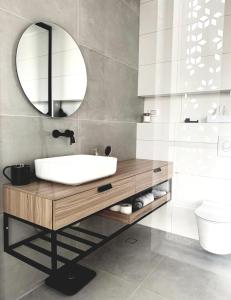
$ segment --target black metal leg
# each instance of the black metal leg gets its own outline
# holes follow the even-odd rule
[[[3,216],[4,237],[4,251],[7,252],[5,251],[9,250],[9,219],[8,215],[4,213]]]
[[[45,281],[47,285],[67,295],[73,295],[94,278],[96,274],[95,271],[89,269],[78,264],[80,260],[108,242],[112,239],[154,211],[151,211],[144,216],[143,216],[138,220],[131,224],[127,224],[109,236],[105,236],[101,234],[79,227],[73,227],[74,223],[64,227],[56,231],[55,230],[51,230],[13,216],[4,213],[3,227],[4,233],[4,251],[11,255],[32,266],[50,275]],[[12,218],[32,226],[35,226],[41,230],[40,232],[30,237],[13,244],[9,245],[9,219]],[[51,257],[51,269],[17,252],[17,248],[21,246],[26,246],[38,252]],[[70,240],[78,241],[88,246],[87,250],[80,249],[63,241],[58,241],[57,236],[58,234],[66,237]],[[78,255],[78,256],[72,259],[68,259],[58,254],[57,248],[58,246],[62,248],[67,249]],[[37,239],[41,239],[51,243],[51,252],[33,242]],[[87,238],[83,238],[77,234],[76,236],[73,231],[85,233],[85,234],[96,237],[102,241],[97,242],[93,242]],[[169,183],[169,190],[172,195],[172,181],[170,178]],[[65,228],[70,228],[73,232],[71,233],[64,231]],[[62,262],[63,266],[58,269],[58,261]]]
[[[51,264],[52,272],[56,272],[57,270],[57,232],[55,231],[51,231]]]

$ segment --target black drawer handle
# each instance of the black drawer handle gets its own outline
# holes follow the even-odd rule
[[[161,172],[161,168],[157,168],[153,170],[155,174],[156,173]]]
[[[112,188],[112,184],[108,184],[98,187],[98,192],[100,192],[100,193],[108,190]]]

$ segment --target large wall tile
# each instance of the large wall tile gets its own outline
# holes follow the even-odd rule
[[[80,38],[80,42],[91,48],[95,49],[110,57],[117,59],[120,61],[137,68],[138,52],[134,51],[138,46],[138,39],[139,25],[137,21],[138,19],[138,15],[121,1],[106,0],[93,1],[95,0],[80,0],[80,32],[79,30]]]
[[[172,233],[183,236],[198,240],[199,239],[198,234],[198,230],[196,221],[196,217],[194,211],[190,209],[179,207],[173,207],[172,214]]]
[[[157,12],[158,2],[153,0],[152,1],[142,2],[141,1],[140,8],[140,22],[139,31],[140,35],[149,33],[157,31],[157,26],[158,20],[157,22],[158,10]]]
[[[139,224],[141,224],[145,226],[152,227],[161,230],[169,232],[172,232],[172,203],[170,202],[155,211],[151,214],[146,217],[139,222]]]
[[[105,57],[93,50],[81,46],[81,50],[86,64],[87,74],[87,78],[88,82],[86,94],[84,100],[81,105],[81,106],[76,114],[79,118],[84,119],[106,119],[107,113],[105,109],[106,104],[106,100],[104,96],[104,75],[105,61]]]
[[[82,47],[87,66],[88,78],[88,86],[86,96],[78,113],[79,119],[104,120],[129,121],[138,122],[141,120],[141,113],[143,110],[143,100],[137,97],[137,90],[138,72],[135,70],[95,52]],[[126,81],[126,89],[124,87]]]
[[[176,126],[175,124],[171,124],[151,123],[138,123],[137,126],[137,139],[143,140],[160,141],[174,141],[175,139],[175,130]]]
[[[42,0],[39,1],[35,0],[0,0],[0,8],[6,9],[8,11],[19,16],[27,19],[31,22],[44,21],[52,22],[56,23],[61,26],[68,31],[71,35],[76,36],[77,32],[77,20],[76,16],[77,10],[77,0],[64,0],[66,1],[58,0],[48,0],[50,1]],[[28,26],[30,25],[28,22]]]
[[[136,136],[136,124],[134,123],[108,122],[96,121],[79,121],[80,125],[79,128],[80,132],[81,146],[81,152],[84,153],[93,154],[95,148],[98,148],[100,154],[104,154],[104,150],[107,145],[112,145],[112,156],[116,157],[120,160],[124,160],[128,159],[135,158],[136,154],[135,138]]]
[[[231,68],[231,53],[226,53],[228,54],[223,54],[221,60],[221,89],[226,90],[230,90],[230,83],[229,76]]]
[[[143,111],[143,103],[142,99],[137,97],[137,92],[138,72],[132,68],[128,68],[121,64],[108,59],[105,60],[104,77],[104,96],[106,105],[104,108],[107,113],[107,120],[133,121],[138,122],[141,120],[141,116],[140,112]]]
[[[227,15],[231,14],[231,0],[225,0],[225,15]]]
[[[30,104],[27,100],[21,88],[17,77],[15,63],[15,57],[17,44],[21,34],[28,24],[28,22],[22,19],[0,10],[0,20],[1,24],[0,39],[5,42],[1,44],[0,57],[1,61],[0,76],[0,82],[1,86],[0,93],[0,113],[3,114],[26,115],[38,115],[37,111]]]
[[[139,159],[161,160],[168,161],[174,161],[175,157],[175,155],[174,142],[160,141],[153,141],[137,140],[136,151],[136,157]]]
[[[230,187],[231,181],[222,179],[205,177],[199,176],[194,176],[183,174],[174,174],[173,187],[173,198],[174,204],[180,207],[186,207],[194,209],[198,207],[202,202],[204,200],[210,200],[219,201],[219,199],[230,200],[229,196],[230,192]]]
[[[184,174],[199,176],[203,176],[215,178],[225,179],[231,179],[230,169],[231,167],[231,162],[230,157],[224,157],[219,155],[217,149],[217,144],[204,144],[206,143],[198,144],[185,143],[181,144],[176,143],[175,148],[175,171],[179,173]]]
[[[126,4],[139,15],[140,5],[140,0],[121,0]]]
[[[146,2],[141,2],[140,11],[140,34],[144,34],[157,31],[174,27],[178,25],[181,20],[180,16],[182,12],[182,1],[178,0],[173,1],[171,0],[153,0]]]
[[[225,16],[224,21],[224,25],[223,42],[223,52],[226,53],[230,53],[231,51],[231,38],[229,32],[229,30],[231,26],[231,15],[227,16]],[[230,2],[231,4],[231,1]]]
[[[188,123],[182,124],[184,123],[180,124],[176,124],[175,133],[175,139],[176,141],[189,142],[211,143],[216,144],[218,140],[219,128],[219,126],[215,124],[212,125],[208,124],[202,124],[198,123],[192,124]]]
[[[20,163],[29,163],[33,166],[34,159],[39,158],[64,155],[77,154],[80,152],[79,130],[77,121],[69,118],[61,121],[58,119],[51,120],[45,117],[28,117],[6,116],[0,116],[0,169],[8,165]],[[54,129],[63,130],[70,129],[75,131],[76,139],[76,143],[71,146],[68,138],[62,138],[54,139],[51,134]],[[0,180],[1,184],[8,181],[0,174]],[[2,201],[0,196],[0,211]]]
[[[79,149],[78,132],[78,125],[77,121],[69,118],[61,121],[58,119],[51,120],[45,117],[33,117],[0,116],[1,128],[0,132],[1,152],[1,165],[5,165],[13,163],[30,162],[37,158],[77,153]],[[70,145],[69,139],[61,137],[55,140],[52,136],[53,129],[64,130],[68,128],[75,131],[76,135],[76,144]]]

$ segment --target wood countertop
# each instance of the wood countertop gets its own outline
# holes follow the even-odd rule
[[[113,176],[76,186],[65,185],[41,180],[35,181],[30,184],[22,186],[5,185],[3,190],[4,196],[4,212],[11,215],[49,229],[57,230],[109,207],[140,192],[144,191],[160,183],[172,178],[173,170],[173,165],[171,162],[163,161],[132,159],[133,160],[122,161],[118,163],[117,171]],[[102,189],[102,187],[108,185],[110,188]],[[162,201],[168,201],[168,198]],[[143,212],[146,213],[146,207]]]
[[[115,182],[124,179],[162,167],[168,165],[172,165],[172,162],[138,159],[132,159],[130,160],[122,161],[118,162],[117,172],[113,175],[105,178],[80,185],[76,186],[64,185],[65,184],[54,183],[42,180],[39,180],[23,186],[14,186],[10,184],[5,185],[6,189],[8,189],[23,192],[38,197],[45,198],[49,200],[57,200],[90,190],[102,185]]]

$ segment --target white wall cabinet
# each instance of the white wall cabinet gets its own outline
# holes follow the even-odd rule
[[[148,1],[141,1],[140,6],[140,31],[139,54],[139,74],[138,95],[146,97],[160,95],[208,92],[231,89],[231,81],[230,77],[231,67],[231,40],[229,30],[231,23],[230,9],[231,5],[231,0],[208,1],[200,0],[196,1],[188,0],[183,1],[177,0],[152,0]]]

